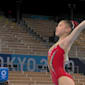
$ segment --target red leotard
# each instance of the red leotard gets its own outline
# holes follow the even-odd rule
[[[58,79],[63,76],[66,76],[72,79],[73,80],[72,76],[68,73],[65,71],[64,66],[64,55],[65,53],[63,49],[58,45],[50,52],[48,52],[48,62],[50,65],[49,66],[52,77],[52,79],[55,84],[56,85],[58,85]]]

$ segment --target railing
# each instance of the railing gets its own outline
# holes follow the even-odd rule
[[[30,27],[29,26],[24,19],[23,19],[20,24],[20,25],[24,27],[24,29],[22,29],[27,31],[25,32],[28,32],[38,39],[42,41],[43,42],[48,43],[48,41],[44,39],[42,38],[44,37],[42,37],[38,34]]]

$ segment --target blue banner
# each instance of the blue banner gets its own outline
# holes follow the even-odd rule
[[[39,66],[47,66],[47,56],[36,56],[26,55],[22,55],[8,54],[0,54],[0,58],[1,64],[0,63],[1,67],[8,66],[6,67],[10,67],[9,70],[13,70],[26,71],[32,71],[36,72],[36,71],[40,72],[41,70],[40,71],[41,67]],[[43,67],[42,68],[43,70]]]
[[[14,71],[27,71],[40,72],[44,72],[42,71],[46,72],[49,71],[48,66],[47,60],[47,56],[37,56],[27,55],[23,55],[9,54],[0,54],[0,67],[8,67],[10,72],[11,71],[13,70]],[[78,59],[74,58],[72,59],[71,57],[70,60],[65,66],[65,68],[68,68],[66,69],[70,68],[69,69],[68,72],[73,73],[78,72],[85,73],[85,69],[82,68],[85,66],[85,64],[83,62]]]

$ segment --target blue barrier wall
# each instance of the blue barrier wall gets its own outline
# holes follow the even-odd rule
[[[9,54],[0,54],[0,66],[2,67],[6,66],[9,67],[9,70],[24,71],[29,71],[38,72],[45,71],[46,73],[47,69],[49,72],[47,60],[47,56],[37,56],[27,55],[23,55]],[[70,58],[70,64],[65,65],[65,66],[68,71],[68,72],[72,72],[77,73],[75,72],[85,73],[85,69],[84,68],[85,64],[77,58]],[[73,67],[70,67],[71,66]]]
[[[40,71],[38,68],[39,65],[47,65],[47,57],[45,56],[36,56],[26,55],[22,55],[8,54],[0,54],[1,66],[3,67],[5,64],[10,65],[11,65],[10,71],[11,70],[17,70],[30,71]],[[14,65],[18,66],[14,68]]]

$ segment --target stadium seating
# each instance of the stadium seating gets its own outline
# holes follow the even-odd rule
[[[26,25],[27,23],[30,28],[31,26],[31,30],[32,29],[36,32],[43,37],[46,37],[48,40],[51,35],[52,37],[55,30],[56,24],[56,23],[52,21],[48,20],[43,20],[28,18],[24,18],[24,19],[26,23]],[[76,40],[72,46],[71,51],[70,49],[69,56],[72,57],[85,57],[84,52],[85,54],[85,36],[84,35],[85,31],[84,31],[80,33],[80,35],[77,40]],[[43,33],[43,34],[42,35],[42,33]]]
[[[7,54],[17,54],[32,55],[47,56],[48,51],[49,47],[49,42],[48,44],[41,41],[37,39],[28,32],[24,31],[22,26],[19,25],[15,23],[10,21],[6,18],[4,17],[0,17],[0,53]],[[16,72],[10,71],[9,74],[9,81],[8,79],[9,85],[53,85],[50,75],[50,73],[38,72]],[[30,23],[29,21],[31,20],[27,19],[25,20],[27,21],[29,26],[30,26],[43,37],[48,40],[49,36],[52,36],[54,31],[55,26],[52,20],[51,22],[49,21],[42,21],[38,20],[40,21],[32,20],[32,18]],[[70,51],[69,56],[72,57],[81,57],[81,58],[85,57],[85,31],[83,31],[73,45]],[[75,78],[76,85],[85,85],[85,76],[81,74],[73,74],[74,80]],[[49,24],[50,26],[52,22],[52,26],[49,27]],[[37,25],[39,25],[39,29],[38,27]],[[50,28],[54,27],[53,28],[53,29]],[[31,22],[34,21],[33,23]],[[36,29],[35,27],[36,25]],[[47,26],[44,26],[45,25]],[[47,28],[49,29],[46,29]]]
[[[1,49],[0,47],[0,53],[4,53],[7,54],[5,53],[10,54],[22,54],[37,55],[44,55],[42,54],[47,55],[48,48],[48,44],[42,42],[41,43],[39,39],[38,41],[35,37],[24,31],[23,32],[23,28],[15,23],[10,21],[7,19],[3,17],[3,18],[0,19],[0,27],[1,25],[0,30],[0,45]]]
[[[32,29],[38,34],[43,37],[43,38],[48,40],[50,38],[48,37],[54,36],[55,26],[56,28],[56,23],[55,22],[51,20],[52,21],[47,20],[33,19],[29,18],[25,18],[23,19],[27,22],[25,23],[28,23],[28,26],[32,28],[30,29]]]
[[[9,74],[9,81],[8,79],[9,85],[54,85],[51,78],[50,73],[42,72],[16,72],[10,71]],[[76,85],[84,85],[85,83],[85,76],[83,74],[75,73],[77,74],[72,74],[73,78],[74,78],[75,82]]]
[[[15,54],[26,54],[39,55],[43,56],[41,55],[47,56],[47,54],[49,47],[48,48],[49,44],[50,43],[46,44],[48,43],[43,43],[43,42],[37,39],[33,36],[27,32],[22,29],[24,28],[19,25],[15,23],[10,21],[4,17],[0,17],[0,53]],[[25,20],[28,22],[28,25],[34,28],[39,30],[40,32],[39,31],[40,35],[42,33],[45,35],[42,37],[46,36],[48,37],[53,35],[53,33],[55,26],[54,27],[55,22],[54,25],[52,20],[51,22],[47,20],[39,20],[26,18]],[[84,46],[85,42],[84,44],[85,40],[84,38],[85,36],[83,35],[85,32],[84,30],[84,33],[83,31],[73,45],[69,53],[69,56],[72,57],[85,57],[84,53],[85,51],[85,44]],[[52,24],[52,26],[48,26],[50,25]],[[37,26],[38,25],[40,26]],[[47,26],[44,26],[45,25]]]
[[[31,55],[32,53],[32,55],[47,56],[47,54],[49,47],[50,44],[49,43],[45,43],[40,40],[37,39],[28,32],[27,33],[24,29],[23,31],[23,27],[15,23],[10,21],[6,18],[4,17],[0,17],[0,53],[15,54],[27,54]],[[43,37],[45,36],[50,37],[48,36],[52,36],[55,26],[53,23],[53,21],[49,22],[51,21],[45,20],[40,20],[25,18],[25,19],[28,23],[28,25],[34,28],[39,30],[40,32],[39,31],[40,35],[42,33],[44,34]],[[84,35],[85,31],[83,31],[75,42],[72,46],[71,51],[70,49],[69,56],[72,57],[85,57],[84,52],[85,54],[85,37]],[[48,26],[50,25],[52,24],[52,26]],[[44,26],[45,25],[47,26]]]

